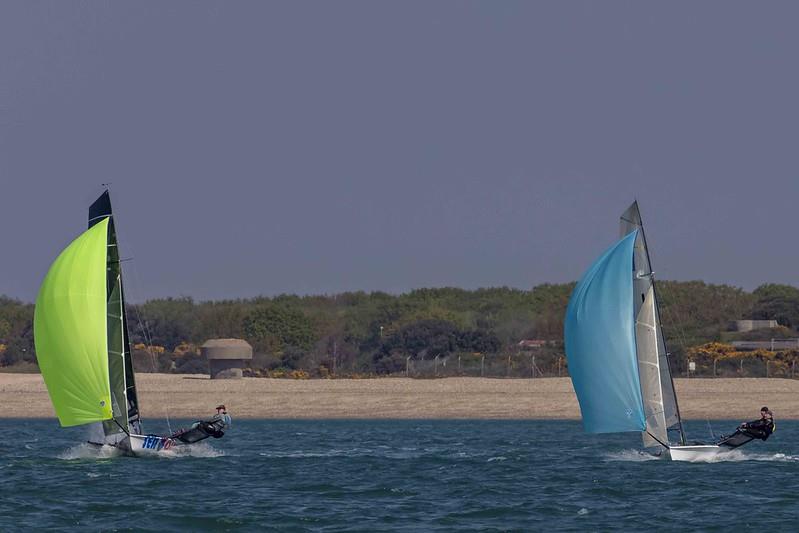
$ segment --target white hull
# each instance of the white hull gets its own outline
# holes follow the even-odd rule
[[[668,453],[672,461],[706,461],[711,460],[717,456],[729,452],[730,448],[713,445],[690,445],[688,446],[673,446],[668,449]]]
[[[128,438],[119,443],[119,447],[128,453],[135,455],[145,453],[156,453],[168,450],[177,443],[171,439],[164,437],[139,435],[131,434]]]
[[[90,441],[88,443],[104,449],[113,450],[117,450],[125,455],[132,456],[162,453],[172,449],[172,447],[183,443],[173,439],[165,437],[150,435],[140,435],[132,434],[115,443],[101,443]]]

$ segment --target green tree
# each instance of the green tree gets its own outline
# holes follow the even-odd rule
[[[198,323],[194,301],[190,298],[168,298],[151,300],[139,306],[128,306],[128,321],[131,337],[134,343],[141,342],[147,344],[149,340],[154,345],[162,346],[171,351],[182,342],[198,342],[201,336],[198,331]]]
[[[795,328],[799,327],[799,289],[793,286],[776,284],[764,284],[755,289],[753,295],[756,299],[751,318],[776,320],[780,325]]]
[[[300,311],[284,305],[262,305],[253,311],[245,318],[243,330],[247,339],[258,350],[270,352],[281,352],[290,347],[294,347],[304,350],[309,350],[315,341],[314,326],[310,319]]]

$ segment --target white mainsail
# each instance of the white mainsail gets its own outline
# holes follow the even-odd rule
[[[645,447],[659,446],[658,440],[663,443],[668,443],[667,425],[665,419],[658,346],[658,332],[656,316],[654,289],[650,286],[636,320],[636,343],[639,373],[641,384],[644,412],[646,417],[647,431],[642,434]]]
[[[621,235],[626,235],[635,230],[639,230],[634,249],[633,270],[634,309],[636,320],[636,345],[638,353],[639,371],[647,423],[647,431],[642,433],[644,445],[648,447],[659,445],[652,436],[664,443],[668,443],[667,429],[680,423],[679,412],[660,320],[656,291],[647,246],[637,202],[634,202],[624,213],[621,218]]]

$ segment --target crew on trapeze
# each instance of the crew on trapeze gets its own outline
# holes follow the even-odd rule
[[[760,412],[761,416],[760,419],[740,424],[736,431],[732,434],[728,436],[722,436],[717,442],[718,446],[723,446],[729,448],[736,448],[750,442],[755,439],[767,440],[770,435],[775,431],[775,426],[773,418],[773,414],[765,405]]]
[[[226,408],[224,404],[221,404],[216,407],[217,413],[209,419],[196,422],[192,425],[192,428],[198,428],[205,433],[214,438],[221,438],[224,434],[224,430],[230,427],[231,423],[232,423],[231,418],[227,413]]]
[[[761,418],[750,422],[743,422],[737,430],[751,437],[766,441],[770,435],[774,432],[775,426],[773,414],[768,407],[765,406],[760,409]]]
[[[226,430],[230,427],[232,422],[224,404],[221,404],[216,407],[217,413],[209,419],[195,422],[187,429],[176,432],[170,437],[185,443],[194,443],[209,437],[220,438],[224,435]]]

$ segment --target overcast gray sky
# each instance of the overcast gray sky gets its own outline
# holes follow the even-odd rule
[[[133,299],[186,295],[205,300],[285,293],[330,293],[354,289],[399,291],[426,286],[529,286],[574,280],[617,236],[619,214],[638,197],[659,278],[727,283],[750,289],[766,281],[799,284],[799,247],[796,243],[799,141],[798,3],[790,2],[373,2],[354,2],[2,2],[0,10],[0,292],[32,302],[51,260],[84,228],[88,205],[109,180],[126,263],[126,280]]]

